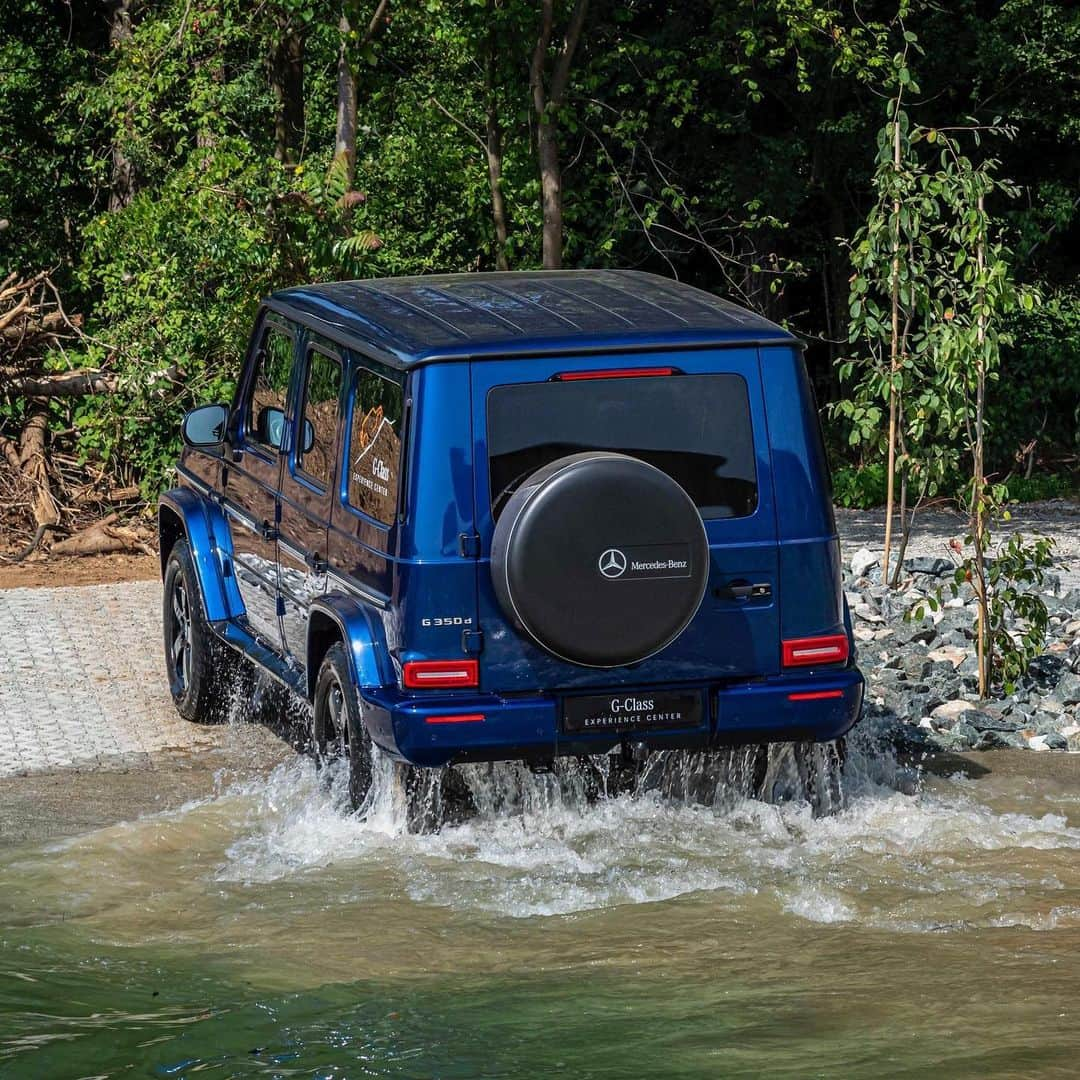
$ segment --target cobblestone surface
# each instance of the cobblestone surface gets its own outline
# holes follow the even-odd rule
[[[131,582],[118,584],[58,589],[0,589],[0,777],[71,766],[108,769],[118,762],[137,765],[138,757],[169,749],[202,749],[220,745],[222,729],[200,727],[182,720],[173,708],[165,680],[160,623],[160,583]]]

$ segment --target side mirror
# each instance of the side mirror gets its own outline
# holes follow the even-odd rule
[[[189,447],[206,450],[220,448],[226,439],[230,411],[228,406],[223,404],[212,404],[190,410],[182,420],[181,433],[184,443]]]
[[[283,411],[274,407],[265,407],[259,413],[256,419],[256,429],[259,440],[265,444],[281,450],[283,445],[286,428],[286,419]],[[305,420],[303,426],[303,444],[301,453],[308,453],[314,445],[315,439],[315,431],[311,421]]]
[[[285,415],[282,410],[272,407],[264,407],[258,414],[256,421],[256,430],[259,440],[265,444],[274,448],[280,450],[283,442],[285,431]]]

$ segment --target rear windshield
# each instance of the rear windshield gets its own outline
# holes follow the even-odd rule
[[[563,456],[591,450],[615,451],[646,461],[670,475],[690,494],[704,518],[728,518],[752,515],[757,503],[757,484],[747,388],[741,375],[716,374],[604,379],[512,385],[494,388],[488,396],[488,437],[492,510],[496,518],[509,496],[532,472]]]

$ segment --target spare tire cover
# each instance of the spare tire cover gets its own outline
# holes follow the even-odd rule
[[[536,471],[512,494],[496,524],[492,547],[493,585],[504,612],[519,629],[555,656],[584,666],[613,667],[638,662],[671,644],[692,620],[702,600],[709,571],[708,543],[700,514],[686,491],[666,473],[638,459],[611,452],[588,452],[562,458]]]

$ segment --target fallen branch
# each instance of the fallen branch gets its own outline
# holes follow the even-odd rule
[[[111,394],[116,392],[118,381],[117,376],[101,371],[78,371],[46,375],[23,375],[11,377],[5,380],[1,390],[10,397],[75,397],[93,394]]]
[[[140,552],[146,554],[152,554],[152,549],[135,530],[117,524],[120,515],[113,513],[97,523],[52,546],[50,555],[62,555],[83,556],[104,554]]]

